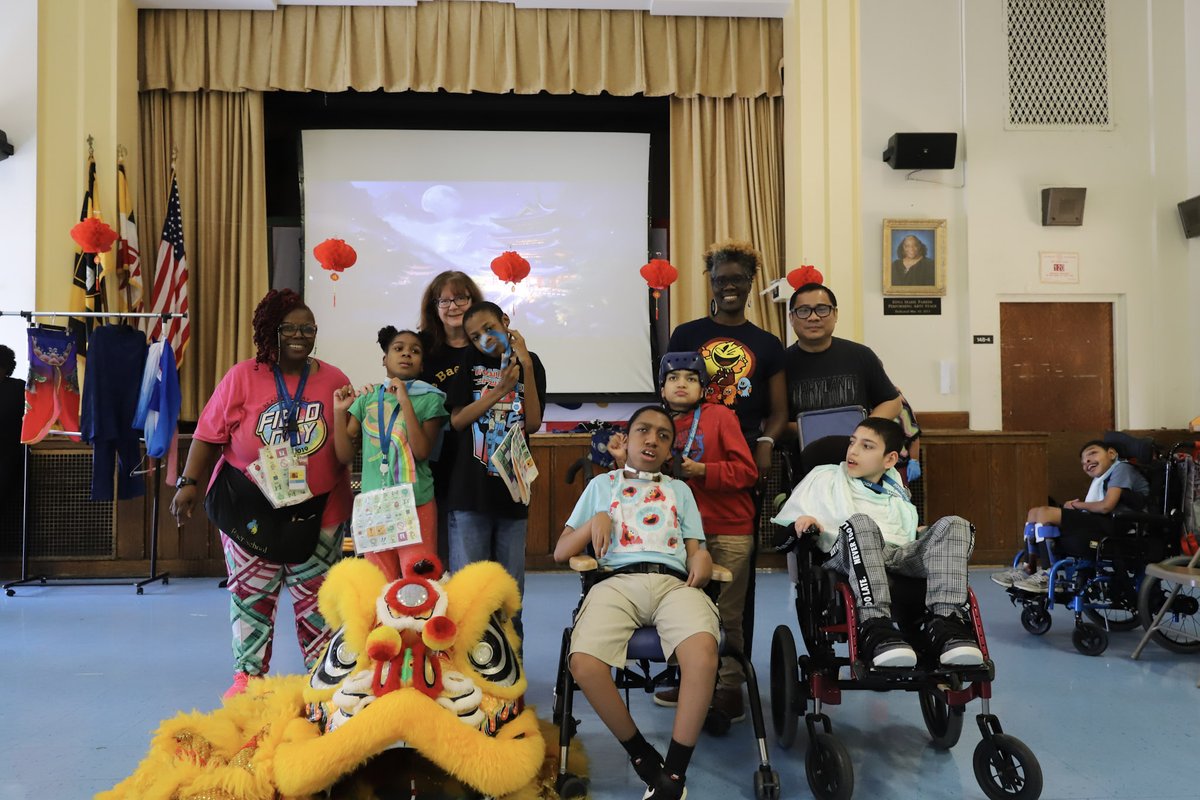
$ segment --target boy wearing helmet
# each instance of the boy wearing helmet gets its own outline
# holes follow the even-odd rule
[[[674,422],[676,432],[671,473],[687,482],[697,503],[711,559],[731,571],[734,579],[721,590],[718,605],[728,647],[744,653],[742,623],[754,543],[755,511],[751,491],[758,479],[758,470],[735,413],[724,405],[703,401],[709,376],[700,352],[668,352],[660,361],[658,380],[661,396]],[[737,660],[726,655],[721,661],[713,706],[733,723],[745,718],[742,688],[745,678]],[[671,708],[677,704],[678,690],[668,689],[655,694],[654,703]]]

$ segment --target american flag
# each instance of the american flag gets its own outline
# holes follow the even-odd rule
[[[159,315],[165,312],[180,313],[188,312],[188,272],[185,255],[178,185],[176,175],[172,172],[169,202],[158,251],[152,297],[151,311]],[[181,364],[190,333],[189,319],[185,317],[174,317],[167,323],[165,332],[161,318],[153,323],[151,338],[166,337],[173,350],[177,364]]]

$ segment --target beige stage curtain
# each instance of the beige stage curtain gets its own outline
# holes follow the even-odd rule
[[[777,19],[654,16],[642,11],[517,9],[509,3],[436,0],[411,7],[286,6],[271,12],[141,10],[139,76],[141,89],[245,91],[431,91],[507,93],[597,94],[665,96],[749,97],[781,95],[782,23]]]
[[[172,147],[177,149],[176,163],[189,276],[190,339],[181,369],[182,419],[195,420],[220,378],[235,361],[254,356],[251,314],[268,287],[263,116],[261,93],[196,92],[183,94],[154,91],[140,93],[140,132],[142,175],[142,258],[152,272],[145,282],[148,304],[158,245],[168,197]]]
[[[783,116],[782,97],[720,98],[672,98],[670,122],[671,169],[670,260],[681,273],[671,292],[671,326],[709,314],[710,292],[703,273],[702,254],[710,243],[727,238],[745,239],[756,245],[762,255],[762,269],[754,285],[747,315],[752,322],[783,339],[784,315],[777,305],[767,302],[758,292],[788,271],[782,261],[784,250],[783,167]]]

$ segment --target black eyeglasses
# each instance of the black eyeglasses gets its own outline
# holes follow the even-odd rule
[[[308,338],[312,338],[316,336],[318,331],[318,326],[314,324],[298,324],[284,323],[279,326],[277,330],[280,335],[286,337],[293,337],[299,335]]]
[[[837,307],[827,304],[819,304],[814,306],[806,305],[801,305],[794,308],[789,313],[794,317],[801,320],[808,319],[814,313],[821,319],[828,318]]]
[[[471,297],[464,295],[458,295],[451,298],[439,298],[436,302],[437,307],[442,309],[449,308],[452,304],[458,307],[462,307],[471,303]]]
[[[712,286],[719,287],[725,285],[732,285],[736,287],[748,287],[752,282],[752,277],[744,274],[735,274],[722,276],[713,275],[710,279]]]

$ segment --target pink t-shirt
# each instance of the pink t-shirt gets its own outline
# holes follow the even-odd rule
[[[222,460],[243,471],[257,457],[262,446],[284,444],[289,439],[282,426],[283,406],[280,402],[272,368],[249,359],[235,364],[220,381],[200,415],[194,435],[195,439],[222,446]],[[336,367],[315,359],[302,398],[302,408],[299,414],[299,444],[296,452],[307,456],[307,484],[314,495],[329,493],[322,520],[323,528],[339,524],[350,516],[352,502],[348,469],[337,460],[333,440],[333,391],[349,383],[347,376]],[[284,375],[284,381],[289,394],[295,394],[300,375]],[[220,460],[213,472],[214,478],[221,465]]]

